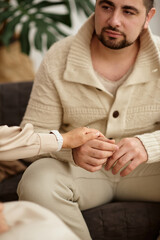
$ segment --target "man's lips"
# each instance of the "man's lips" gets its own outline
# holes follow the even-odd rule
[[[109,37],[118,38],[116,37],[122,36],[122,34],[118,32],[110,30],[107,30],[105,31]]]

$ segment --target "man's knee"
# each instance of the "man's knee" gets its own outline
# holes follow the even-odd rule
[[[18,186],[17,193],[18,191],[19,199],[21,200],[38,201],[42,201],[49,197],[49,195],[53,197],[54,193],[55,193],[65,187],[65,182],[67,185],[67,179],[70,179],[70,169],[69,164],[61,162],[57,160],[50,158],[45,158],[47,159],[42,159],[35,162],[28,167],[23,175],[21,180]]]

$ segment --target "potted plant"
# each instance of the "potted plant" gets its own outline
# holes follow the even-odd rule
[[[64,26],[70,29],[72,26],[72,4],[74,4],[78,14],[82,11],[86,16],[90,15],[94,9],[94,7],[91,0],[56,0],[45,1],[41,0],[0,0],[0,57],[1,61],[0,68],[0,82],[12,82],[32,80],[34,79],[34,72],[33,65],[31,59],[26,55],[29,55],[32,47],[42,52],[42,51],[47,49],[56,41],[68,35],[64,30]],[[55,8],[60,7],[64,9],[64,13],[63,13]],[[57,10],[51,13],[49,8],[56,9]]]
[[[30,35],[31,29],[36,28],[35,33],[33,39],[34,45],[36,49],[42,51],[44,43],[43,36],[46,36],[45,44],[47,49],[56,41],[60,38],[67,36],[66,32],[61,28],[61,24],[66,26],[70,29],[72,27],[71,8],[71,1],[75,4],[78,13],[82,10],[88,17],[94,9],[93,5],[92,0],[69,0],[58,1],[54,0],[48,1],[38,0],[40,1],[32,0],[17,0],[15,1],[1,0],[0,5],[0,41],[1,45],[8,46],[13,40],[18,38],[20,42],[22,52],[23,52],[29,55],[31,47],[31,41],[29,37]],[[51,12],[46,10],[50,7],[58,7],[60,6],[65,9],[65,13],[49,13]],[[16,31],[17,26],[19,26],[20,31]]]

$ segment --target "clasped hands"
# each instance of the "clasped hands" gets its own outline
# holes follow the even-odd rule
[[[73,149],[73,158],[76,164],[81,167],[88,171],[93,172],[100,170],[104,164],[105,170],[111,170],[114,175],[120,171],[120,176],[126,176],[142,163],[146,162],[148,158],[147,153],[142,143],[139,139],[135,137],[129,138],[124,138],[118,143],[116,145],[114,140],[110,140],[101,135],[101,136],[95,139],[91,140],[87,142],[81,146]]]

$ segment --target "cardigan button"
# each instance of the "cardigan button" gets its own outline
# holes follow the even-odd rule
[[[113,113],[113,117],[116,118],[120,115],[118,111],[114,111]]]

